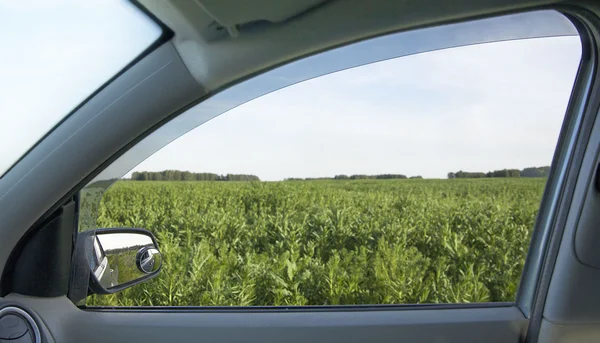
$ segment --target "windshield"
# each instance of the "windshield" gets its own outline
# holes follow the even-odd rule
[[[0,112],[2,116],[0,154],[0,175],[4,174],[19,158],[70,112],[159,38],[161,29],[130,2],[113,0],[101,1],[12,1],[0,3],[0,27],[2,32],[11,32],[3,37],[3,52],[0,56]]]

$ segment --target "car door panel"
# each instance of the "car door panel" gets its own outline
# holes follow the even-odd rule
[[[323,310],[319,311],[279,310],[269,310],[258,312],[254,310],[232,309],[218,311],[214,310],[172,309],[163,311],[159,310],[79,309],[66,297],[46,298],[37,298],[11,294],[5,298],[15,304],[19,304],[36,309],[37,314],[42,318],[57,342],[129,342],[142,341],[147,343],[162,342],[265,342],[272,341],[301,342],[317,341],[322,342],[480,342],[519,342],[528,321],[515,306],[450,309],[426,308],[414,311],[377,309],[373,310]]]

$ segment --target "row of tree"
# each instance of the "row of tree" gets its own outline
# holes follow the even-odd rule
[[[409,179],[406,175],[398,174],[388,174],[370,175],[360,174],[348,175],[340,174],[342,175],[337,175],[333,177],[305,178],[288,178],[284,181],[300,181],[323,180],[351,180],[374,179]],[[412,179],[422,179],[422,176],[413,176],[409,178]]]
[[[453,172],[448,173],[448,179],[461,178],[487,178],[510,177],[547,177],[550,170],[550,166],[544,166],[542,167],[534,167],[524,168],[523,170],[513,169],[507,169],[497,170],[485,173],[483,172],[467,172],[463,171]]]
[[[195,173],[187,171],[171,170],[166,170],[159,172],[136,172],[132,173],[131,180],[144,181],[261,181],[256,175],[239,174],[232,174],[220,175],[212,173]]]
[[[548,166],[544,166],[542,167],[534,167],[526,168],[520,171],[520,176],[523,177],[546,177],[548,176],[550,171],[550,167]]]
[[[187,171],[171,170],[156,172],[133,172],[131,179],[141,181],[260,181],[258,176],[246,174],[230,174],[222,175],[211,173],[195,173]],[[541,167],[529,167],[522,170],[514,169],[505,169],[488,172],[467,172],[465,171],[451,172],[447,175],[449,179],[460,178],[482,178],[515,177],[547,177],[550,170],[549,166]],[[289,178],[284,180],[289,181],[329,180],[350,180],[373,179],[408,179],[407,175],[399,174],[390,174],[368,175],[362,174],[346,175],[342,174],[331,177],[309,178]],[[409,179],[422,179],[422,176],[413,176]]]

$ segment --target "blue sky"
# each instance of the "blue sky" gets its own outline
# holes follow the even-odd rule
[[[551,160],[578,64],[580,43],[577,37],[556,37],[484,44],[413,55],[346,70],[300,83],[253,100],[206,123],[170,144],[138,166],[134,170],[151,170],[176,169],[222,173],[253,173],[265,180],[278,180],[288,177],[314,177],[341,174],[365,174],[398,173],[443,179],[449,171],[465,170],[476,171],[549,165]]]
[[[480,171],[546,165],[550,164],[580,56],[579,37],[567,36],[491,43],[442,50],[407,56],[349,69],[296,84],[250,101],[204,124],[165,147],[132,170],[178,169],[199,172],[256,174],[263,180],[278,180],[289,177],[315,177],[342,174],[368,174],[397,173],[437,178],[458,170]],[[157,28],[136,13],[128,4],[79,2],[67,1],[45,6],[43,1],[27,7],[0,4],[0,22],[11,29],[9,44],[19,48],[12,53],[0,56],[2,70],[0,113],[4,114],[5,125],[0,127],[0,136],[10,144],[0,144],[0,170],[6,168],[59,119],[154,40],[158,35]],[[310,65],[298,63],[283,67],[287,74],[274,72],[225,92],[190,110],[179,122],[190,127],[185,118],[202,123],[210,108],[225,106],[237,96],[263,92],[267,81],[289,74],[295,80],[319,74],[335,66],[360,65],[378,55],[388,56],[391,49],[412,51],[440,45],[441,29],[431,30],[429,42],[415,32],[381,38],[377,49],[361,43],[350,50],[339,50],[312,57]],[[460,40],[473,31],[468,25],[449,36]],[[502,31],[508,37],[514,33]],[[408,41],[410,46],[399,44]]]

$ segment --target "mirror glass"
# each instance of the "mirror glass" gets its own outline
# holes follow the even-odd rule
[[[162,262],[161,255],[154,243],[151,237],[142,233],[129,233],[97,232],[93,245],[90,258],[91,269],[99,283],[103,288],[108,289],[134,281],[145,277],[158,271]]]

